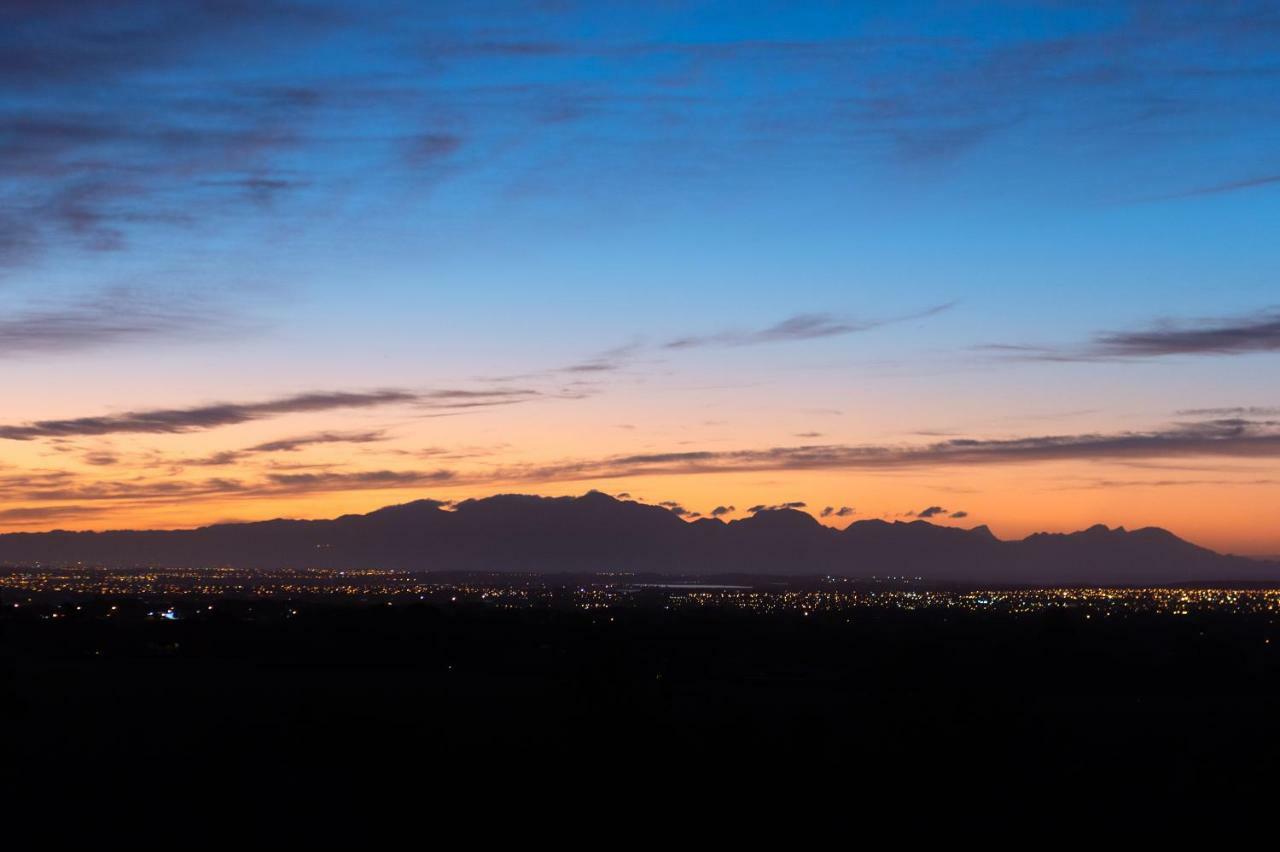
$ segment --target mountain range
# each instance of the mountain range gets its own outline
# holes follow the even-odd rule
[[[855,521],[842,530],[820,525],[811,515],[790,509],[764,510],[738,520],[683,520],[664,507],[619,499],[594,491],[579,497],[501,495],[449,505],[427,499],[329,520],[288,520],[219,524],[190,530],[14,533],[0,535],[0,565],[85,563],[106,566],[156,565],[202,567],[229,565],[246,568],[376,568],[422,571],[533,572],[537,573],[622,572],[707,576],[729,574],[918,578],[934,581],[1019,583],[1114,584],[1280,579],[1280,563],[1214,553],[1156,527],[1130,531],[1099,525],[1071,534],[1038,533],[1019,540],[999,540],[985,525],[963,530],[925,522]]]

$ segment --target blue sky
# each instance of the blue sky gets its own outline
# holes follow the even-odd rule
[[[644,448],[666,449],[694,424],[727,421],[711,439],[743,449],[817,431],[845,446],[948,431],[974,439],[1170,429],[1184,409],[1274,407],[1264,375],[1274,366],[1280,162],[1280,10],[1265,2],[576,3],[572,2],[414,3],[53,0],[0,6],[0,295],[11,319],[0,327],[9,424],[329,390],[389,388],[485,389],[537,374],[536,412],[489,423],[478,410],[410,427],[411,414],[396,413],[397,442],[457,445],[486,428],[507,436],[487,464],[570,454],[544,436],[589,431],[598,456],[635,450],[639,436],[605,442],[600,422],[639,419]],[[63,474],[146,478],[158,449],[140,438],[94,439],[135,442],[115,449],[123,464]],[[846,412],[837,430],[790,424],[826,407]],[[818,332],[758,334],[797,317],[822,318]],[[1212,527],[1218,541],[1250,540],[1249,519]],[[1140,517],[1158,520],[1165,505],[1154,484]],[[24,509],[34,493],[19,483],[0,500]],[[389,466],[395,459],[343,459],[315,464]],[[1184,334],[1155,344],[1131,337],[1159,329]],[[1009,528],[1056,522],[1047,508]],[[686,351],[666,344],[688,336],[706,341]],[[1257,502],[1256,484],[1238,492],[1237,504]],[[105,450],[83,444],[54,458]],[[1224,331],[1206,342],[1185,332]],[[209,513],[256,511],[218,504]]]

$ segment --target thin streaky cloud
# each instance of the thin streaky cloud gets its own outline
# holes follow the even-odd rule
[[[96,515],[101,513],[102,509],[97,507],[78,505],[56,505],[52,506],[16,507],[0,510],[0,521],[10,525],[41,524],[61,518],[76,518]]]
[[[10,478],[0,483],[0,497],[6,500],[41,503],[116,503],[129,500],[139,504],[157,501],[193,500],[226,496],[257,497],[405,488],[453,482],[458,476],[454,471],[446,469],[428,470],[380,470],[273,473],[259,480],[248,481],[233,477],[214,477],[197,480],[184,480],[168,478],[91,481],[55,474]]]
[[[0,426],[0,439],[20,440],[129,433],[167,434],[204,430],[289,414],[372,407],[409,403],[419,400],[418,394],[400,390],[379,390],[370,392],[322,392],[298,394],[260,402],[244,403],[218,403],[186,408],[140,410],[121,414],[38,421],[17,425]]]
[[[340,444],[368,444],[387,440],[388,436],[382,431],[344,432],[328,431],[306,435],[284,438],[266,442],[238,450],[221,451],[204,457],[185,459],[176,462],[177,466],[222,466],[234,464],[254,455],[294,452],[309,446]]]
[[[255,453],[292,452],[307,446],[342,443],[363,444],[379,442],[387,439],[386,432],[380,431],[342,432],[326,431],[312,434],[287,438],[266,442],[247,448],[244,452]]]
[[[1280,311],[1270,309],[1255,316],[1223,320],[1210,320],[1194,325],[1165,325],[1142,331],[1105,333],[1095,337],[1094,350],[1102,356],[1129,357],[1155,357],[1192,354],[1226,355],[1280,350]]]
[[[976,348],[1013,360],[1055,362],[1095,362],[1140,360],[1176,356],[1229,356],[1280,351],[1280,309],[1268,308],[1247,316],[1176,322],[1164,321],[1145,329],[1097,333],[1087,344],[1061,347],[1000,343],[982,345]]]
[[[28,309],[0,319],[0,357],[53,354],[89,350],[113,345],[197,339],[215,337],[233,329],[236,323],[232,317],[201,298],[187,295],[166,296],[152,292],[145,294],[131,288],[117,287],[84,297],[71,303]]]
[[[829,312],[797,314],[763,328],[745,331],[727,331],[674,338],[656,345],[656,350],[667,352],[708,347],[741,347],[801,341],[841,336],[870,330],[895,323],[927,318],[949,310],[958,304],[954,301],[933,306],[918,312],[877,320],[855,320]],[[486,377],[486,381],[506,381],[531,378],[541,375],[568,374],[599,374],[616,372],[624,369],[638,358],[654,352],[655,347],[637,340],[605,351],[565,366],[522,375]]]
[[[1255,189],[1280,184],[1280,174],[1267,174],[1249,178],[1201,186],[1176,192],[1142,198],[1139,202],[1154,202],[1175,200],[1206,196],[1226,194]]]
[[[1182,409],[1175,412],[1178,416],[1203,417],[1261,417],[1280,416],[1280,407],[1262,406],[1237,406],[1233,407]]]
[[[1214,478],[1216,479],[1172,479],[1150,480],[1121,480],[1101,479],[1091,480],[1078,484],[1062,486],[1058,490],[1088,490],[1118,488],[1160,488],[1183,487],[1219,487],[1223,486],[1238,487],[1268,487],[1280,484],[1280,479],[1269,478],[1237,479]]]
[[[273,474],[266,477],[272,488],[266,489],[272,493],[289,493],[311,491],[347,490],[392,487],[403,487],[452,481],[456,476],[455,472],[445,469],[428,471],[404,471],[384,470],[343,473],[339,472],[289,474]]]
[[[955,301],[930,307],[922,311],[893,318],[873,320],[856,320],[829,313],[815,313],[797,314],[765,328],[746,331],[726,331],[709,335],[689,336],[672,339],[661,345],[665,349],[686,349],[713,346],[736,347],[800,341],[847,335],[871,330],[891,324],[930,317],[955,307]]]
[[[975,466],[1062,461],[1094,462],[1205,457],[1249,459],[1280,459],[1280,422],[1224,419],[1144,431],[990,439],[961,438],[920,445],[811,445],[725,451],[702,450],[617,456],[506,468],[492,474],[493,481],[568,481],[646,476],[776,471],[859,470],[881,471],[943,466]]]
[[[461,486],[522,482],[565,482],[633,477],[777,471],[883,471],[1064,461],[1097,462],[1192,458],[1280,460],[1280,422],[1228,419],[1178,425],[1142,432],[1025,437],[1006,439],[957,439],[915,446],[831,445],[780,447],[731,451],[698,451],[625,455],[473,471],[451,469],[277,472],[253,481],[223,477],[194,480],[167,478],[100,481],[88,479],[67,471],[55,470],[0,478],[0,499],[25,502],[76,503],[129,500],[141,501],[187,499],[225,495],[259,496],[407,488],[430,484]],[[748,514],[769,509],[806,508],[801,501],[750,507]],[[948,510],[932,507],[916,516],[934,516]],[[730,505],[711,513],[716,516],[734,511]],[[854,510],[841,507],[836,516],[852,514]]]
[[[412,406],[448,414],[475,408],[514,404],[543,397],[539,391],[507,388],[488,391],[456,390],[416,391],[389,389],[361,392],[332,391],[297,394],[260,402],[242,403],[216,403],[186,408],[140,410],[120,414],[28,422],[24,424],[0,425],[0,439],[25,440],[131,433],[171,434],[199,431],[291,414],[400,405]],[[577,398],[572,395],[560,394],[554,398]]]

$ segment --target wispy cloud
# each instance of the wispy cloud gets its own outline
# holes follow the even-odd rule
[[[747,509],[748,513],[753,515],[762,512],[769,512],[785,510],[798,510],[806,508],[807,504],[803,501],[790,501],[777,504],[757,504]]]
[[[248,480],[235,477],[213,477],[201,479],[139,478],[106,481],[90,480],[60,471],[11,476],[0,479],[0,500],[56,504],[72,503],[82,508],[86,504],[121,505],[228,497],[246,498],[404,488],[449,483],[457,478],[456,472],[445,469],[423,470],[324,471],[299,473],[273,473],[259,479]]]
[[[400,390],[381,390],[369,392],[322,392],[293,395],[260,402],[242,403],[218,403],[187,408],[141,410],[119,414],[33,422],[25,424],[0,426],[0,439],[18,440],[131,433],[179,433],[209,429],[289,414],[412,403],[419,399],[417,394]]]
[[[1208,320],[1195,324],[1166,324],[1144,331],[1104,333],[1096,337],[1092,349],[1100,357],[1141,358],[1193,354],[1229,355],[1280,350],[1280,311],[1271,309],[1252,316],[1221,320]]]
[[[681,518],[695,519],[701,517],[701,513],[688,509],[676,501],[663,501],[656,504]]]
[[[525,388],[501,388],[486,390],[456,390],[450,389],[429,391],[417,394],[420,407],[431,408],[468,408],[515,404],[544,395],[539,390]]]
[[[456,478],[456,472],[441,469],[430,471],[404,471],[386,470],[351,472],[335,472],[269,475],[267,479],[273,487],[269,490],[275,493],[291,493],[309,491],[338,491],[364,489],[395,488],[448,482]]]
[[[668,349],[682,349],[709,346],[746,346],[845,335],[875,327],[875,323],[842,320],[828,314],[799,314],[765,328],[751,331],[730,331],[704,336],[688,336],[671,340],[662,345]]]
[[[113,453],[100,451],[87,453],[83,456],[83,461],[88,464],[98,466],[111,466],[119,463],[119,457]]]
[[[1280,184],[1280,174],[1266,174],[1243,179],[1196,187],[1176,192],[1145,197],[1140,201],[1160,201],[1173,200],[1203,196],[1226,194]]]
[[[226,333],[235,325],[233,318],[204,298],[185,294],[167,295],[151,292],[144,294],[129,288],[113,288],[69,304],[34,308],[0,318],[0,357],[78,351],[116,344],[199,339]]]
[[[1280,421],[1222,419],[1196,423],[1178,423],[1150,431],[995,439],[955,439],[930,444],[899,446],[831,445],[629,455],[480,469],[374,470],[324,469],[305,471],[271,471],[253,479],[236,476],[199,479],[131,476],[108,481],[64,470],[15,472],[0,477],[0,502],[88,505],[158,502],[227,497],[253,497],[369,490],[392,490],[434,485],[457,487],[491,486],[499,483],[565,482],[633,477],[680,476],[769,471],[886,471],[1067,461],[1120,463],[1191,458],[1280,461]],[[932,505],[914,516],[965,518],[969,513]],[[780,509],[804,509],[803,501],[753,505],[746,513]],[[1202,482],[1245,484],[1275,481],[1255,475],[1237,480],[1221,476]],[[855,513],[849,506],[822,508],[821,517],[846,517]],[[1187,485],[1187,479],[1123,483],[1136,486]],[[719,505],[709,514],[719,518],[736,512],[733,505]],[[679,503],[665,506],[687,518],[697,516]]]
[[[1035,142],[1074,145],[1084,133],[1131,145],[1138,127],[1144,157],[1153,139],[1200,138],[1206,114],[1250,119],[1259,94],[1230,81],[1274,72],[1274,11],[1266,0],[1231,2],[1117,2],[1112,14],[1079,14],[1066,3],[1043,9],[1045,28],[991,25],[983,38],[868,35],[837,31],[815,38],[778,39],[765,28],[738,38],[699,38],[680,5],[661,4],[665,32],[691,32],[690,39],[601,39],[589,4],[504,3],[483,5],[458,22],[422,3],[393,16],[361,15],[342,2],[126,0],[94,4],[50,1],[0,3],[0,88],[12,106],[0,109],[0,158],[6,168],[0,208],[19,214],[0,224],[0,260],[24,260],[57,239],[97,252],[128,248],[140,223],[195,225],[224,204],[268,208],[287,195],[349,186],[359,169],[395,169],[398,178],[460,158],[475,143],[492,156],[474,158],[512,185],[527,180],[530,137],[552,151],[576,140],[555,131],[603,114],[590,135],[623,155],[562,157],[559,168],[539,169],[549,187],[587,189],[608,180],[640,145],[666,144],[653,158],[681,168],[757,144],[822,145],[838,169],[844,156],[894,159],[908,164],[949,162],[998,136],[1041,123]],[[378,55],[379,61],[325,77],[335,44],[354,55]],[[322,128],[377,127],[388,132],[345,135],[342,162],[326,154],[334,139]],[[1261,174],[1188,192],[1227,192],[1277,179]],[[192,187],[215,197],[200,205],[187,204]],[[726,97],[723,79],[750,81]],[[296,174],[299,163],[316,164],[317,174]],[[164,79],[183,79],[189,86],[157,86]],[[647,9],[619,14],[648,20]],[[621,30],[653,30],[652,22]]]
[[[707,450],[631,455],[505,468],[492,474],[495,481],[564,481],[645,476],[800,470],[886,470],[946,466],[972,466],[1063,461],[1116,461],[1202,457],[1265,459],[1280,459],[1280,422],[1224,419],[1176,425],[1145,431],[990,439],[960,438],[927,444],[898,446],[868,445],[811,445],[728,451]]]
[[[380,431],[338,432],[327,431],[305,435],[289,437],[266,442],[238,450],[224,451],[207,456],[182,460],[177,462],[178,466],[222,466],[236,464],[251,456],[263,454],[293,452],[310,446],[340,444],[364,444],[380,442],[387,439],[386,432]]]
[[[891,324],[929,317],[953,308],[954,302],[934,306],[918,312],[893,318],[857,320],[828,313],[797,314],[765,328],[742,331],[726,331],[708,335],[686,336],[670,340],[661,346],[665,349],[686,349],[713,346],[736,347],[800,341],[847,335],[870,330]]]
[[[301,436],[297,436],[266,442],[247,448],[245,452],[256,453],[291,452],[309,446],[340,443],[365,444],[386,440],[386,433],[382,431],[340,432],[328,431]]]
[[[935,505],[933,505],[919,511],[909,511],[904,514],[909,517],[915,517],[921,519],[929,520],[940,517],[945,517],[953,519],[964,519],[968,517],[969,513],[963,510],[954,510]]]
[[[956,307],[957,302],[948,302],[907,314],[874,319],[857,319],[829,312],[796,314],[764,327],[745,330],[730,330],[672,338],[656,344],[637,339],[563,366],[522,374],[484,377],[485,381],[504,382],[552,376],[578,375],[585,379],[594,374],[607,374],[622,371],[647,358],[661,362],[661,355],[708,347],[744,347],[801,342],[848,335],[869,331],[888,325],[931,317]]]
[[[253,4],[203,2],[199,0],[136,0],[90,5],[52,0],[40,3],[10,3],[0,6],[0,90],[9,97],[0,112],[0,157],[5,163],[6,180],[0,199],[28,228],[22,243],[0,248],[0,262],[31,259],[50,244],[61,242],[90,251],[117,251],[128,247],[130,234],[138,225],[190,225],[195,217],[192,205],[174,204],[174,196],[200,186],[260,203],[302,183],[275,174],[276,158],[300,142],[304,117],[315,105],[301,97],[275,96],[224,80],[225,84],[184,87],[177,97],[151,86],[146,97],[136,97],[138,78],[179,68],[196,77],[219,73],[205,51],[223,39],[236,39],[246,54],[260,55],[271,43],[252,34],[280,26],[307,38],[339,24],[337,8],[266,0]],[[201,216],[219,207],[205,199]]]
[[[1086,480],[1068,485],[1061,486],[1059,490],[1086,490],[1124,488],[1162,488],[1220,486],[1270,487],[1280,484],[1280,479],[1272,478],[1240,478],[1230,479],[1226,478],[1144,479],[1127,480],[1101,479]]]
[[[74,519],[78,520],[97,516],[103,513],[104,509],[100,507],[79,505],[55,505],[51,506],[22,506],[0,510],[0,524],[7,526],[42,526],[64,519]]]
[[[1059,362],[1118,361],[1149,359],[1173,356],[1227,356],[1280,351],[1280,310],[1268,308],[1247,316],[1189,321],[1163,321],[1145,329],[1098,333],[1086,345],[1054,347],[1019,344],[990,344],[978,348],[1016,360]]]
[[[1183,409],[1176,412],[1177,416],[1192,417],[1235,418],[1264,417],[1280,416],[1280,407],[1264,406],[1237,406],[1229,407]]]
[[[141,410],[117,414],[56,420],[44,420],[12,425],[0,425],[0,439],[23,440],[93,436],[127,433],[173,434],[205,430],[291,414],[400,405],[440,413],[456,413],[474,408],[515,404],[543,397],[537,390],[501,388],[485,391],[461,390],[439,390],[417,391],[390,389],[361,392],[334,391],[297,394],[259,402],[239,403],[219,403],[183,408]],[[329,432],[309,437],[311,443],[338,443],[342,433]],[[375,439],[367,433],[356,433],[365,443]],[[305,443],[306,439],[294,439],[294,449]],[[250,448],[249,452],[270,451]]]

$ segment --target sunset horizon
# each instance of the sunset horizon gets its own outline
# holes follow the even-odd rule
[[[1280,553],[1280,534],[1266,522],[1266,497],[1274,486],[1258,465],[1269,463],[1280,436],[1240,418],[1181,413],[1185,420],[1144,431],[932,439],[876,444],[814,443],[827,435],[789,435],[796,443],[721,449],[729,440],[656,442],[631,436],[637,429],[597,430],[574,443],[599,445],[599,456],[535,455],[502,440],[513,414],[474,413],[476,409],[543,409],[517,422],[536,422],[562,405],[587,404],[586,399],[546,398],[543,392],[505,387],[495,391],[390,389],[303,393],[276,398],[0,425],[0,439],[37,457],[25,471],[12,463],[5,480],[10,493],[23,495],[0,510],[0,531],[163,529],[282,517],[329,518],[423,498],[455,501],[504,493],[573,496],[594,489],[667,506],[686,519],[746,517],[751,507],[789,505],[837,528],[853,520],[926,518],[937,524],[989,527],[1003,538],[1020,538],[1035,532],[1068,532],[1093,526],[1160,527],[1222,552],[1265,557]],[[423,447],[422,429],[439,440],[441,414],[456,415],[472,443]],[[39,458],[68,459],[55,469]]]
[[[224,828],[248,840],[262,815],[293,839],[348,830],[377,850],[379,828],[410,819],[530,840],[562,825],[604,843],[673,817],[720,831],[785,821],[792,837],[813,817],[959,836],[977,826],[1098,826],[1104,805],[1150,821],[1223,800],[1237,817],[1265,814],[1280,764],[1280,239],[1280,0],[0,0],[0,730],[0,791],[16,816],[60,810],[41,831],[180,841]]]
[[[1264,97],[1273,87],[1265,9],[1140,4],[836,5],[633,9],[618,19],[586,3],[544,14],[531,5],[497,3],[460,16],[413,5],[369,8],[360,3],[193,4],[189,12],[140,0],[127,26],[114,8],[57,3],[0,10],[6,91],[0,267],[8,313],[0,323],[0,353],[10,376],[0,424],[0,531],[189,527],[230,519],[325,518],[426,496],[450,501],[504,491],[633,493],[706,515],[718,507],[802,503],[820,518],[825,507],[888,520],[939,506],[934,521],[987,525],[1004,537],[1093,526],[1160,526],[1222,552],[1280,555],[1280,531],[1270,507],[1280,481],[1280,401],[1262,378],[1280,352],[1279,261],[1268,240],[1280,190],[1269,143],[1277,124]]]

